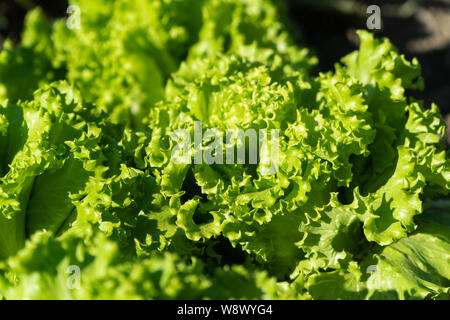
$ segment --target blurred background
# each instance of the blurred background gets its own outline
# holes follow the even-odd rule
[[[369,15],[366,11],[369,5],[377,5],[381,8],[382,29],[374,32],[380,36],[387,36],[407,58],[417,57],[422,65],[422,72],[425,79],[425,91],[414,95],[424,100],[427,107],[433,102],[437,103],[450,125],[450,0],[386,0],[382,1],[366,0],[274,0],[284,7],[289,18],[288,22],[295,33],[298,29],[303,43],[315,50],[319,60],[319,71],[326,71],[332,69],[335,63],[343,56],[358,47],[358,38],[354,30],[359,28],[366,29],[366,22]],[[68,5],[66,0],[0,0],[0,47],[5,38],[10,38],[16,43],[20,43],[20,36],[24,17],[27,11],[37,5],[41,6],[48,17],[59,17],[65,15]]]
[[[367,29],[366,23],[369,16],[366,12],[369,5],[377,5],[381,8],[382,29],[374,32],[380,36],[386,36],[409,59],[417,57],[422,67],[422,74],[425,80],[425,90],[420,93],[415,92],[414,96],[425,101],[425,106],[429,107],[433,101],[439,106],[448,124],[447,130],[449,138],[446,143],[450,144],[450,0],[410,0],[406,1],[394,0],[375,1],[371,0],[289,0],[289,14],[294,24],[299,26],[303,33],[303,39],[310,47],[315,48],[319,61],[319,67],[321,71],[330,70],[339,58],[358,47],[358,38],[355,32],[357,28]]]

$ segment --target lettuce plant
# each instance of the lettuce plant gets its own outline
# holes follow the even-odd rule
[[[378,39],[366,31],[359,31],[360,48],[341,59],[330,72],[315,74],[316,59],[308,49],[299,46],[290,35],[276,6],[267,0],[187,0],[89,1],[73,0],[81,9],[81,29],[67,29],[65,19],[48,21],[39,9],[29,12],[20,48],[7,44],[0,54],[0,295],[6,299],[450,299],[450,231],[449,216],[450,164],[444,140],[445,124],[436,105],[427,106],[413,98],[414,91],[425,88],[417,59],[409,61],[386,39]],[[198,122],[204,135],[213,130],[224,133],[228,130],[277,130],[277,139],[267,139],[258,145],[257,162],[196,162],[197,150],[211,154],[244,148],[248,160],[251,152],[244,140],[218,141],[194,139]],[[188,156],[183,163],[174,161],[174,150],[180,145],[173,133],[181,129],[193,138],[184,146]],[[7,76],[14,70],[24,69],[31,77]],[[275,146],[278,151],[276,160],[266,155]],[[68,275],[68,270],[79,270],[78,278]]]

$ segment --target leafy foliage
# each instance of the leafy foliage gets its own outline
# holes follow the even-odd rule
[[[436,105],[427,108],[406,93],[424,89],[418,61],[407,61],[387,39],[376,39],[369,32],[359,31],[361,48],[343,58],[331,72],[314,74],[315,57],[289,36],[277,7],[267,0],[177,0],[97,1],[73,0],[81,9],[81,29],[67,29],[65,18],[49,22],[39,9],[29,12],[20,48],[15,48],[8,42],[0,53],[0,295],[8,299],[450,299],[450,235],[448,195],[450,188],[450,163],[442,140],[446,126]],[[172,153],[177,144],[171,133],[182,128],[192,134],[196,121],[201,121],[203,130],[279,129],[279,139],[264,142],[260,148],[266,151],[279,144],[277,172],[269,174],[276,164],[260,156],[255,164],[235,164],[174,163]],[[67,268],[78,265],[82,274],[79,290],[69,289]],[[188,145],[194,161],[195,141]],[[236,148],[239,141],[221,146]]]

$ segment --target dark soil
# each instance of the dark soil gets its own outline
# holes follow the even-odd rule
[[[20,36],[23,25],[24,18],[27,11],[38,5],[43,8],[45,14],[49,17],[59,17],[64,16],[68,6],[67,0],[0,0],[0,42],[5,39],[8,38],[12,40],[17,44],[20,40]]]

